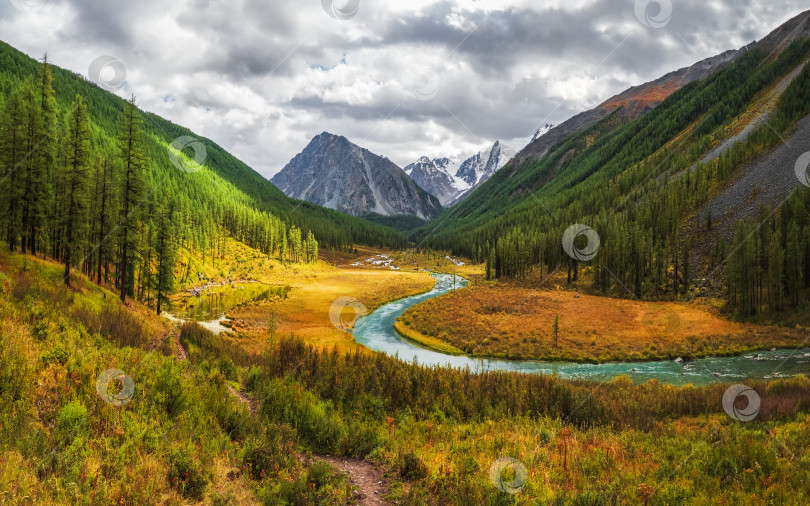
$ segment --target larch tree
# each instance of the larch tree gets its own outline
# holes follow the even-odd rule
[[[39,116],[36,109],[37,95],[33,79],[29,78],[25,81],[21,90],[21,98],[23,102],[23,111],[25,115],[23,136],[24,142],[24,153],[16,168],[19,172],[18,182],[20,189],[21,216],[20,220],[21,252],[26,253],[31,242],[31,231],[35,228],[33,224],[33,217],[36,213],[35,207],[39,204],[37,200],[38,192],[36,183],[42,183],[36,162],[35,152],[37,144],[37,136],[41,129],[38,124]]]
[[[80,244],[84,235],[82,231],[86,226],[86,217],[88,206],[87,186],[91,154],[91,135],[89,119],[86,105],[81,97],[77,95],[68,119],[69,125],[69,137],[66,144],[67,154],[67,172],[63,175],[64,187],[64,195],[62,227],[64,251],[64,283],[69,286],[70,282],[70,268],[76,263],[76,253],[82,251]]]
[[[113,191],[113,165],[106,156],[99,158],[96,168],[97,192],[95,200],[98,227],[96,236],[97,244],[96,248],[97,262],[97,283],[102,284],[102,267],[104,269],[106,281],[109,265],[109,258],[108,237],[111,233],[110,228],[112,221],[112,213],[114,192]]]
[[[10,251],[14,251],[20,231],[21,208],[19,204],[22,198],[21,174],[20,165],[24,162],[26,145],[25,136],[27,131],[26,124],[28,117],[25,111],[26,104],[23,99],[23,89],[19,88],[11,94],[2,111],[2,122],[0,126],[2,130],[0,155],[2,162],[2,178],[0,182],[0,195],[4,217],[3,224],[5,228],[6,240]]]
[[[117,140],[118,146],[118,156],[121,172],[121,184],[120,251],[117,272],[121,301],[125,303],[127,294],[132,295],[133,291],[134,276],[132,259],[138,244],[138,233],[139,229],[138,208],[145,189],[144,176],[147,163],[147,159],[142,147],[144,139],[143,120],[136,106],[135,96],[125,104],[123,124]]]
[[[168,304],[168,295],[175,290],[175,278],[174,274],[176,263],[176,256],[177,250],[174,229],[174,206],[171,202],[160,211],[155,248],[154,246],[157,265],[156,286],[156,312],[160,315],[162,304]]]

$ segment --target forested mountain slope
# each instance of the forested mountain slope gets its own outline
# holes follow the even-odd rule
[[[186,207],[196,217],[187,219],[194,222],[219,219],[226,213],[243,222],[249,221],[252,214],[264,212],[273,215],[286,224],[305,230],[311,230],[324,246],[337,248],[348,247],[353,243],[396,246],[403,244],[403,237],[397,232],[318,206],[288,198],[270,182],[212,141],[198,136],[188,129],[145,111],[143,115],[146,137],[144,147],[152,162],[148,175],[148,185],[161,200],[169,195],[177,196],[178,205]],[[93,140],[101,149],[112,150],[126,101],[102,89],[82,76],[52,65],[54,95],[61,113],[68,111],[76,95],[81,95],[87,106],[90,119],[95,126]],[[0,43],[0,100],[7,101],[12,91],[19,87],[27,77],[37,74],[38,63],[5,43]],[[168,155],[168,146],[179,136],[192,136],[205,146],[207,155],[203,169],[193,174],[186,174],[173,168]],[[233,230],[240,236],[247,239],[246,232]],[[221,226],[222,222],[206,225],[210,228]],[[193,151],[187,149],[187,154],[193,155]]]
[[[795,35],[804,33],[808,12],[787,23],[792,30],[781,28],[745,53],[721,71],[682,87],[642,117],[629,122],[618,110],[583,131],[567,137],[552,147],[544,157],[515,171],[501,170],[466,200],[420,230],[413,238],[435,248],[452,248],[454,252],[487,262],[490,277],[525,277],[537,264],[550,270],[568,267],[570,277],[577,277],[579,263],[566,256],[559,245],[565,229],[579,222],[595,229],[601,238],[601,250],[592,262],[594,282],[599,290],[630,297],[682,297],[696,289],[695,280],[737,269],[743,274],[726,272],[727,294],[732,305],[747,314],[786,307],[785,296],[797,301],[810,280],[810,240],[801,208],[807,205],[808,193],[795,177],[786,191],[797,189],[793,199],[761,226],[763,245],[737,259],[719,238],[712,258],[693,258],[691,241],[707,230],[685,233],[687,221],[737,177],[739,169],[755,157],[777,146],[792,135],[796,122],[810,112],[810,70],[800,68],[809,57],[810,42]],[[739,136],[716,158],[706,156],[733,136]],[[769,102],[767,121],[761,121],[762,115],[750,113],[764,102]],[[785,282],[780,270],[789,268],[798,281]],[[756,265],[762,275],[749,275],[746,270]],[[773,280],[769,288],[762,285],[769,274]],[[711,230],[711,216],[704,228]],[[744,136],[738,135],[751,123]],[[747,293],[740,303],[740,291]]]
[[[703,60],[692,65],[669,73],[653,81],[632,87],[606,100],[595,108],[580,113],[550,130],[543,136],[534,140],[517,154],[513,159],[513,163],[505,169],[511,172],[517,172],[525,165],[538,160],[547,154],[555,145],[571,135],[581,132],[613,113],[617,113],[626,120],[633,120],[650,111],[673,92],[694,81],[706,78],[713,73],[724,68],[746,51],[746,47],[739,50],[731,50]]]

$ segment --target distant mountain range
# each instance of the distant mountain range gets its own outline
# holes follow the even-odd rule
[[[438,198],[443,206],[450,206],[457,202],[473,188],[485,181],[501,168],[514,156],[515,152],[513,148],[496,141],[491,147],[474,155],[459,163],[446,157],[431,159],[425,156],[421,157],[414,163],[407,165],[403,170],[422,188]]]
[[[425,220],[433,219],[441,210],[441,204],[437,198],[424,190],[400,168],[388,159],[375,154],[348,141],[345,137],[323,132],[312,139],[303,151],[297,155],[279,172],[270,181],[289,196],[357,216],[375,213],[383,216],[412,215]]]
[[[344,137],[324,132],[312,139],[302,152],[295,156],[271,181],[288,196],[357,216],[373,213],[384,216],[411,215],[429,221],[445,206],[453,205],[506,164],[514,155],[516,150],[497,141],[490,147],[460,162],[444,157],[430,159],[424,156],[402,169],[388,159],[352,143]],[[546,131],[542,128],[535,133],[536,137]]]

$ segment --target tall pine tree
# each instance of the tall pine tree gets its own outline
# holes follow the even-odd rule
[[[66,172],[63,176],[64,201],[62,207],[64,213],[61,226],[63,236],[64,254],[64,281],[66,285],[70,285],[70,268],[76,263],[76,254],[82,251],[81,244],[87,222],[86,218],[88,205],[87,184],[89,179],[91,152],[91,135],[87,107],[82,98],[77,95],[68,119],[69,125],[69,137],[65,143],[67,163]]]
[[[147,160],[142,147],[144,136],[141,116],[136,106],[134,94],[124,107],[124,116],[122,128],[118,138],[118,156],[122,171],[121,180],[122,189],[121,202],[120,233],[120,252],[117,272],[121,301],[125,302],[127,294],[133,295],[134,274],[132,260],[138,244],[138,233],[139,227],[138,208],[145,189],[144,176]]]

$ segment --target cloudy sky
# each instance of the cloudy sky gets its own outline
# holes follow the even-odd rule
[[[798,0],[411,0],[405,1],[323,0],[0,0],[0,33],[3,40],[35,58],[47,51],[55,64],[88,76],[93,61],[106,54],[121,62],[101,68],[98,79],[115,89],[123,68],[127,80],[116,92],[124,98],[134,92],[141,107],[207,136],[268,177],[277,172],[316,135],[325,130],[345,137],[403,166],[422,155],[466,157],[499,139],[516,144],[546,123],[557,124],[623,90],[699,60],[763,37],[777,26],[808,7]]]

